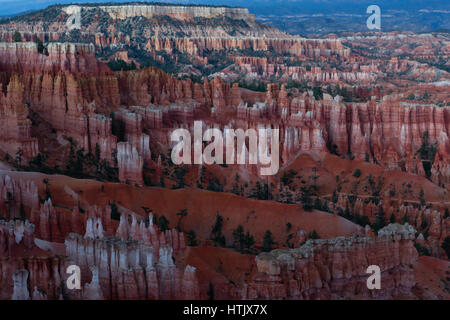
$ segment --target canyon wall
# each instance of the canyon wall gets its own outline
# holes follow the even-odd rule
[[[429,173],[432,180],[439,185],[448,184],[450,177],[449,157],[450,147],[449,135],[450,112],[448,107],[405,102],[401,95],[384,96],[379,102],[374,98],[365,103],[345,103],[340,96],[333,97],[325,93],[322,100],[316,100],[312,92],[289,96],[284,86],[269,85],[265,99],[255,103],[244,103],[241,91],[236,86],[232,88],[217,77],[211,81],[204,80],[203,84],[194,83],[190,80],[177,80],[160,71],[152,69],[147,69],[134,72],[118,72],[120,90],[123,102],[131,106],[139,105],[143,106],[166,105],[181,103],[189,105],[212,106],[212,118],[204,119],[212,127],[256,127],[258,123],[280,129],[280,143],[283,163],[287,163],[301,151],[333,152],[343,156],[349,156],[379,164],[389,170],[401,170],[415,174],[426,175],[423,165],[424,161],[433,163]],[[421,159],[417,153],[422,144],[422,139],[427,131],[430,144],[437,143],[438,147],[434,159]],[[162,123],[169,127],[175,123],[191,123],[190,118],[184,119],[162,112]]]
[[[31,122],[28,118],[28,109],[24,102],[24,88],[18,76],[13,76],[7,85],[6,90],[6,94],[0,93],[0,149],[14,159],[18,156],[19,164],[31,159],[37,155],[39,151],[37,139],[31,136]]]
[[[275,38],[265,37],[259,38],[242,36],[238,37],[215,36],[207,37],[187,37],[181,38],[156,36],[149,39],[146,44],[146,49],[152,52],[163,51],[170,53],[176,50],[195,56],[202,57],[205,52],[213,50],[216,51],[224,51],[236,49],[242,50],[263,51],[271,51],[280,54],[289,54],[295,56],[305,56],[310,58],[329,57],[336,55],[343,57],[347,57],[350,53],[350,49],[344,47],[339,40],[313,40],[301,38]]]
[[[37,147],[29,132],[25,102],[62,135],[73,137],[79,146],[93,153],[98,144],[102,157],[113,163],[113,150],[118,151],[117,139],[111,132],[112,121],[108,115],[120,104],[128,106],[130,110],[122,110],[116,117],[126,124],[125,142],[131,145],[121,144],[118,154],[120,160],[119,171],[122,181],[130,180],[140,185],[141,162],[151,166],[150,138],[141,131],[192,124],[193,119],[201,117],[211,127],[255,127],[260,124],[280,129],[282,161],[285,165],[301,151],[330,151],[343,156],[351,155],[359,159],[368,159],[390,170],[399,170],[422,175],[428,174],[433,181],[441,186],[449,183],[450,174],[449,154],[450,150],[449,133],[450,114],[448,107],[405,102],[401,95],[384,96],[380,102],[374,99],[365,103],[346,103],[340,98],[324,94],[323,100],[316,100],[312,92],[289,96],[284,86],[269,85],[265,99],[255,98],[256,102],[250,102],[236,85],[231,87],[218,77],[198,83],[190,80],[179,80],[153,68],[134,71],[113,73],[103,64],[95,60],[90,46],[53,44],[48,57],[38,53],[36,47],[28,43],[0,45],[0,53],[6,57],[21,56],[21,59],[2,59],[0,70],[8,89],[3,105],[14,103],[16,112],[11,115],[24,129],[7,139],[3,144],[6,151],[21,147],[29,157],[37,154]],[[421,147],[424,132],[428,132],[430,143],[438,142],[438,148],[434,159],[420,159],[416,152]],[[423,160],[432,163],[430,172],[424,172]],[[21,69],[25,72],[16,75],[15,70]],[[139,157],[134,156],[134,148]]]
[[[47,121],[58,132],[74,139],[78,146],[86,151],[94,152],[98,143],[103,158],[111,160],[112,149],[116,149],[116,139],[112,136],[110,126],[110,119],[96,115],[95,111],[119,104],[120,99],[118,95],[117,82],[113,74],[106,65],[100,62],[95,58],[92,45],[51,43],[48,48],[49,56],[39,53],[36,43],[0,43],[0,72],[2,85],[10,87],[8,94],[3,100],[11,100],[22,105],[20,113],[16,115],[23,124],[17,126],[18,130],[23,128],[22,139],[33,140],[26,136],[30,133],[26,126],[27,109],[23,103],[29,104],[31,110]],[[38,151],[30,147],[23,150],[32,149],[31,156],[36,155]]]

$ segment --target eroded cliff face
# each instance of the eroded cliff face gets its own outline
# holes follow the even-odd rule
[[[430,177],[436,184],[443,185],[448,183],[450,175],[448,157],[450,151],[449,132],[449,107],[405,102],[401,95],[384,96],[379,102],[374,98],[366,103],[345,103],[340,96],[333,97],[325,93],[323,100],[316,100],[311,93],[288,96],[285,86],[269,85],[266,97],[255,103],[244,103],[241,91],[236,85],[232,88],[219,78],[209,81],[205,79],[203,84],[194,83],[190,80],[177,80],[155,69],[146,69],[135,72],[119,72],[119,89],[123,98],[122,102],[132,106],[138,105],[151,107],[139,109],[133,107],[133,111],[143,114],[151,114],[147,128],[161,128],[160,114],[155,114],[153,104],[173,107],[178,104],[185,104],[193,106],[192,116],[188,116],[162,111],[162,123],[166,126],[175,123],[190,123],[199,113],[195,111],[196,106],[212,106],[211,118],[206,120],[211,127],[228,125],[232,126],[255,127],[257,123],[263,123],[273,128],[279,128],[283,163],[288,163],[302,151],[327,152],[332,151],[340,155],[351,155],[362,160],[369,160],[380,165],[389,170],[400,170],[425,176],[424,162],[431,163]],[[422,145],[424,134],[428,134],[430,143],[438,142],[438,149],[433,159],[421,159],[417,152]],[[241,123],[236,121],[232,124],[232,119],[239,119]]]
[[[204,128],[261,128],[280,129],[280,149],[282,165],[287,166],[303,154],[316,155],[334,153],[348,159],[363,160],[380,166],[380,170],[400,170],[422,176],[428,175],[435,185],[446,186],[449,182],[449,108],[427,103],[407,101],[400,93],[364,102],[347,103],[339,96],[323,95],[323,99],[316,99],[314,92],[294,93],[282,86],[269,84],[265,93],[249,92],[218,77],[201,81],[180,80],[154,68],[115,73],[96,59],[91,45],[53,43],[48,46],[49,55],[40,54],[35,43],[0,44],[0,111],[2,118],[0,149],[14,157],[19,149],[24,162],[38,155],[37,139],[43,135],[38,124],[46,124],[56,131],[55,145],[64,145],[64,136],[72,137],[85,152],[97,153],[118,169],[118,180],[134,187],[144,186],[145,169],[155,170],[154,180],[160,182],[168,165],[163,163],[170,141],[170,131],[176,128],[193,129],[194,120],[201,120]],[[74,206],[60,206],[48,191],[41,200],[35,182],[10,179],[9,175],[0,175],[0,211],[7,221],[0,227],[0,250],[4,255],[0,260],[0,298],[56,299],[60,297],[74,299],[177,299],[205,297],[205,292],[200,292],[195,269],[183,263],[185,248],[183,233],[173,230],[163,232],[135,213],[119,206],[120,223],[111,218],[111,206],[90,206],[82,201],[76,191],[65,188],[58,196],[72,198]],[[299,249],[262,254],[257,259],[258,273],[243,291],[242,297],[250,299],[275,298],[296,299],[341,298],[394,298],[411,296],[414,280],[411,267],[417,259],[410,227],[390,226],[381,230],[377,238],[361,237],[308,242]],[[348,206],[354,216],[366,216],[373,224],[381,205],[387,218],[392,214],[397,222],[405,217],[418,231],[426,221],[428,237],[418,236],[416,242],[429,249],[432,255],[444,258],[440,245],[449,234],[449,219],[443,216],[447,203],[435,204],[428,208],[405,204],[401,198],[394,203],[384,196],[379,206],[357,195],[353,204],[344,193],[335,203],[328,202],[328,208],[345,210]],[[64,291],[65,267],[74,261],[82,267],[84,288],[78,295]],[[365,270],[369,264],[377,264],[382,268],[385,287],[376,293],[366,291]],[[426,132],[431,144],[437,143],[436,155],[424,160],[418,152]],[[244,176],[257,177],[252,168],[244,165],[238,172]],[[59,150],[44,147],[40,150],[53,157]],[[321,49],[311,47],[311,54],[320,54]],[[29,222],[10,222],[16,218],[27,219]],[[322,49],[329,50],[327,42]]]
[[[13,129],[5,131],[4,151],[12,153],[20,147],[28,159],[38,153],[36,142],[30,135],[26,103],[60,133],[75,139],[79,146],[93,153],[98,144],[102,158],[113,161],[113,152],[118,150],[119,166],[123,168],[121,181],[129,180],[142,185],[140,162],[151,163],[150,140],[141,130],[173,126],[178,123],[191,125],[194,118],[201,116],[201,108],[212,108],[206,121],[212,128],[215,124],[249,127],[262,123],[281,130],[282,162],[287,163],[301,151],[332,151],[342,155],[350,154],[359,159],[368,159],[390,170],[401,170],[422,175],[428,174],[434,182],[440,185],[448,184],[450,175],[449,158],[449,123],[450,115],[447,107],[405,102],[400,95],[385,96],[380,102],[373,99],[366,103],[344,103],[341,98],[324,94],[323,100],[317,101],[311,93],[288,96],[285,88],[274,85],[269,86],[265,99],[252,103],[245,103],[241,91],[237,86],[231,87],[219,78],[197,84],[189,80],[179,80],[153,68],[136,71],[112,73],[108,68],[93,57],[92,46],[53,44],[48,57],[38,53],[35,44],[2,44],[2,55],[8,58],[18,55],[20,59],[4,59],[1,67],[7,92],[3,99],[5,115],[8,109],[8,117],[17,122]],[[117,139],[111,132],[112,119],[96,113],[108,114],[121,103],[131,107],[118,113],[116,119],[126,123],[125,139],[130,145],[117,146]],[[420,147],[426,131],[431,143],[438,142],[438,149],[433,159],[420,159],[416,152]],[[423,169],[424,160],[432,164],[428,173]],[[231,118],[239,119],[240,123],[231,124]],[[124,171],[132,172],[128,178]],[[24,70],[20,75],[14,70]],[[134,155],[134,148],[141,160]]]
[[[13,76],[7,86],[5,94],[0,93],[0,149],[14,158],[20,155],[20,162],[30,160],[37,155],[39,151],[37,139],[31,136],[31,122],[28,118],[28,109],[24,102],[24,88],[18,76]]]
[[[448,107],[407,102],[399,95],[384,96],[380,101],[373,99],[366,103],[345,103],[339,96],[333,97],[325,93],[323,100],[316,100],[311,92],[298,95],[288,95],[285,86],[269,85],[265,99],[254,98],[254,102],[249,102],[237,85],[231,87],[218,77],[198,83],[190,80],[179,80],[153,68],[135,71],[114,73],[93,57],[92,46],[61,44],[51,44],[48,57],[38,53],[35,45],[24,43],[20,44],[2,44],[0,52],[5,58],[0,66],[7,92],[2,99],[5,112],[11,120],[8,124],[16,122],[13,129],[5,131],[3,147],[9,154],[20,148],[29,159],[38,153],[36,141],[31,137],[26,103],[60,134],[71,137],[86,151],[93,153],[99,147],[101,157],[113,164],[117,153],[121,181],[129,180],[139,185],[143,184],[140,173],[142,165],[151,166],[150,137],[141,131],[191,125],[194,119],[202,118],[208,126],[255,127],[260,124],[280,129],[282,163],[288,163],[300,152],[333,152],[345,156],[350,155],[360,159],[368,159],[390,170],[399,170],[428,176],[439,185],[448,184],[450,177],[448,155],[450,150],[449,133],[450,116]],[[108,115],[122,103],[129,108],[116,113],[115,121],[122,121],[125,126],[124,144],[117,145],[117,137],[112,134],[112,121]],[[427,132],[431,143],[437,142],[438,148],[433,159],[422,159],[417,153]],[[165,139],[160,132],[153,135],[157,139]],[[428,173],[423,167],[430,163]]]
[[[384,299],[413,297],[412,289],[416,284],[413,270],[413,266],[417,260],[418,256],[413,244],[415,229],[408,225],[392,224],[380,230],[376,238],[361,237],[341,238],[322,240],[309,240],[300,248],[288,250],[275,250],[269,253],[262,253],[256,257],[257,271],[252,280],[244,290],[244,297],[250,299],[341,299],[357,297],[363,299]],[[366,269],[373,264],[381,268],[381,290],[369,290],[366,283],[368,276]]]
[[[71,137],[77,142],[80,147],[93,153],[98,143],[103,158],[111,160],[112,150],[116,148],[116,138],[111,135],[111,126],[110,119],[96,115],[95,110],[118,105],[120,100],[118,95],[117,82],[113,74],[106,65],[98,61],[93,54],[93,45],[75,44],[63,44],[53,43],[48,46],[49,55],[39,54],[36,43],[1,43],[0,48],[0,54],[2,58],[0,64],[0,72],[3,85],[9,88],[6,97],[2,98],[5,111],[14,107],[15,112],[11,111],[11,125],[15,120],[19,124],[2,136],[8,138],[13,135],[17,143],[24,144],[22,148],[28,160],[38,154],[37,145],[30,136],[27,104],[35,112],[61,134]],[[14,148],[5,146],[6,151]]]

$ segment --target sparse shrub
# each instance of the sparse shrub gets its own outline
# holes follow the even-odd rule
[[[312,230],[308,235],[308,239],[320,239],[320,238],[319,234],[315,231],[317,230]]]
[[[198,243],[196,237],[196,232],[193,230],[191,230],[186,233],[186,238],[188,246],[198,246]]]
[[[430,254],[429,250],[425,247],[419,244],[420,243],[415,243],[414,245],[420,257],[421,256],[430,256]]]
[[[355,170],[353,174],[354,177],[358,178],[360,177],[362,173],[360,169],[359,168],[355,169]]]

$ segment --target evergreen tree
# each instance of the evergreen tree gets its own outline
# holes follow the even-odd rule
[[[308,238],[311,239],[320,239],[320,237],[318,233],[315,231],[317,230],[313,230],[308,234]]]
[[[233,240],[234,248],[241,252],[243,251],[245,239],[244,228],[240,225],[233,231]]]
[[[421,146],[416,153],[416,155],[417,153],[422,161],[423,167],[426,174],[427,178],[430,178],[431,174],[431,170],[437,150],[438,146],[438,141],[433,144],[430,143],[430,139],[428,131],[425,131],[422,137],[422,142]]]
[[[409,223],[409,219],[406,213],[405,213],[401,220],[402,224]]]
[[[44,51],[45,47],[44,47],[43,43],[40,38],[35,35],[34,38],[34,42],[36,43],[38,48],[38,52],[42,54],[43,52],[44,54]]]
[[[193,230],[191,230],[186,233],[186,237],[188,246],[198,246],[198,243],[196,239],[196,232]]]
[[[302,187],[301,189],[301,193],[300,202],[302,203],[304,211],[311,211],[313,208],[313,202],[311,196],[311,191],[310,187]]]
[[[390,219],[390,223],[395,223],[396,220],[395,217],[394,213],[392,213]]]
[[[426,203],[424,197],[424,190],[421,188],[419,195],[419,199],[421,204],[421,206],[426,206]]]
[[[376,233],[386,225],[385,220],[385,215],[382,205],[378,206],[378,213],[377,213],[373,227]]]
[[[274,245],[275,243],[273,239],[272,233],[270,230],[266,230],[266,231],[263,238],[263,246],[262,250],[266,252],[271,251],[272,247],[273,243]]]
[[[320,198],[317,197],[314,202],[314,209],[318,210],[322,210],[322,204]]]
[[[118,210],[118,208],[114,200],[111,204],[110,202],[111,214],[111,219],[114,220],[120,220],[120,214]]]
[[[446,237],[443,242],[441,246],[444,251],[446,252],[448,259],[450,259],[450,237]]]
[[[332,196],[332,202],[336,204],[338,202],[338,198],[337,189],[334,189]]]
[[[13,38],[14,42],[22,42],[22,40],[21,33],[19,31],[15,31]]]
[[[27,220],[26,219],[26,214],[25,209],[23,203],[20,203],[20,219],[23,221]]]
[[[223,220],[222,216],[218,213],[217,212],[216,219],[216,220],[211,232],[210,238],[217,244],[222,247],[225,247],[226,243],[226,240],[224,235],[222,234]]]
[[[254,237],[247,231],[244,237],[244,246],[246,250],[246,251],[250,252],[251,251],[253,246],[255,243]]]
[[[291,230],[292,226],[293,225],[289,222],[287,223],[286,224],[286,232],[289,232]]]
[[[169,230],[169,221],[165,216],[161,216],[158,221],[158,226],[161,232],[166,232],[164,231]]]
[[[351,220],[351,215],[350,210],[347,204],[344,212],[344,217],[347,219]]]

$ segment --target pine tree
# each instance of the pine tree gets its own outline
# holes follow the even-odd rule
[[[374,226],[373,224],[373,229],[377,232],[385,226],[385,214],[382,206],[380,205],[378,208],[378,212],[376,216]]]
[[[308,238],[311,239],[320,239],[320,237],[318,233],[315,231],[317,230],[313,230],[308,234]]]
[[[419,195],[419,199],[421,204],[421,206],[426,206],[426,203],[424,197],[424,190],[421,188]]]
[[[301,195],[300,200],[303,206],[303,209],[306,211],[311,211],[313,208],[313,202],[311,196],[311,192],[310,187],[302,187],[301,190]]]
[[[402,224],[409,223],[409,219],[406,213],[405,213],[401,220],[402,222]]]
[[[314,209],[318,210],[322,210],[322,204],[320,198],[317,197],[314,202]]]
[[[450,237],[446,237],[443,242],[441,246],[444,251],[446,252],[448,259],[450,259]]]
[[[390,223],[395,223],[396,220],[395,217],[394,213],[392,213],[390,219]]]
[[[39,37],[35,36],[34,41],[37,45],[38,49],[38,52],[42,54],[43,52],[44,54],[44,50],[45,48],[43,44],[43,43]]]
[[[250,252],[252,248],[255,243],[254,237],[247,231],[244,238],[244,246],[247,251]]]
[[[114,200],[111,204],[110,202],[111,214],[111,219],[114,220],[120,220],[120,214],[118,210],[118,208]]]
[[[234,248],[241,252],[243,251],[245,238],[244,229],[241,224],[233,231],[233,240]]]
[[[332,202],[336,204],[338,202],[338,198],[337,189],[334,189],[332,196]]]
[[[186,238],[188,246],[197,246],[198,244],[197,240],[196,239],[196,232],[193,230],[191,230],[186,233]]]
[[[165,216],[161,216],[158,221],[158,226],[161,232],[166,232],[164,231],[169,230],[169,221]]]
[[[14,42],[22,42],[22,37],[20,32],[19,31],[15,31],[14,36],[13,35]]]
[[[266,252],[271,251],[272,247],[273,243],[274,245],[275,243],[273,239],[272,233],[270,230],[266,230],[266,231],[263,238],[263,246],[262,250]]]
[[[223,220],[222,216],[218,213],[217,213],[216,217],[216,221],[212,229],[210,237],[214,242],[220,246],[224,247],[226,244],[226,240],[224,235],[222,234]]]

